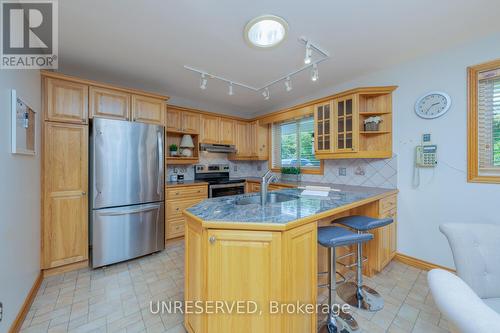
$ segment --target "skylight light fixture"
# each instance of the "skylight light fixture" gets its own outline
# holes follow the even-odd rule
[[[287,77],[286,81],[285,79],[285,88],[287,92],[290,92],[292,89],[292,85],[290,77]]]
[[[317,81],[319,77],[319,73],[318,68],[316,62],[314,65],[313,63],[311,74],[311,79],[314,83],[315,82]]]
[[[307,42],[306,45],[306,51],[304,60],[304,64],[308,65],[309,64],[311,63],[312,55],[312,51],[311,46],[309,42]]]
[[[286,37],[288,30],[288,23],[283,18],[273,15],[263,15],[253,19],[246,24],[244,31],[244,37],[249,45],[260,48],[269,48],[274,47],[281,43]]]
[[[265,100],[269,100],[270,98],[270,93],[268,88],[266,87],[262,93],[262,96],[263,94]]]
[[[232,81],[229,85],[228,91],[228,95],[232,96],[233,94],[234,96],[233,86]]]
[[[200,82],[200,89],[205,90],[207,87],[207,80],[206,75],[202,73],[201,75]]]

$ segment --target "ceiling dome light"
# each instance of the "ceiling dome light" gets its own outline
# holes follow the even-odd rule
[[[288,31],[288,23],[283,18],[272,15],[263,15],[249,21],[245,27],[244,34],[245,39],[249,45],[261,48],[269,48],[279,45],[285,38]]]

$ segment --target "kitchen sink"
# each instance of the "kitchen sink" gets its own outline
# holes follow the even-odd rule
[[[292,195],[279,193],[268,193],[267,195],[267,199],[266,203],[269,204],[285,202],[299,199],[299,196]],[[235,203],[237,205],[242,205],[259,204],[261,203],[261,199],[260,195],[256,195],[254,196],[247,197],[240,199],[236,200]]]

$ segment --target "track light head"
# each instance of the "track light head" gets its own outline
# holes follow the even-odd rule
[[[200,82],[200,89],[205,90],[207,87],[207,83],[208,81],[205,74],[202,73],[201,75]]]
[[[319,79],[319,73],[318,69],[317,64],[313,64],[311,74],[311,79],[314,83],[315,82]]]
[[[228,91],[228,95],[232,96],[233,94],[234,96],[233,86],[232,81],[229,85]]]
[[[306,65],[311,63],[312,53],[311,44],[310,46],[309,42],[307,43],[306,44],[306,51],[304,60],[304,64],[306,64]]]
[[[263,94],[265,100],[269,100],[270,98],[270,93],[268,88],[266,87],[262,93],[262,96]]]
[[[287,77],[286,81],[285,82],[285,88],[287,92],[290,92],[292,89],[292,85],[290,77]]]

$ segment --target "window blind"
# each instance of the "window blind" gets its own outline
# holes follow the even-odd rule
[[[489,71],[479,73],[478,80],[478,149],[478,167],[480,175],[500,175],[500,69],[496,69]]]

